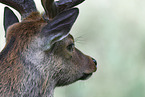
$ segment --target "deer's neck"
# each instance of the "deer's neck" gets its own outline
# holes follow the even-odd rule
[[[27,57],[23,58],[25,60],[23,61],[24,67],[23,79],[21,83],[21,87],[22,91],[21,90],[22,95],[29,97],[29,96],[32,97],[37,97],[41,96],[48,97],[53,97],[54,87],[55,89],[55,83],[51,76],[53,74],[50,72],[49,65],[48,67],[42,64],[46,64],[43,62],[47,62],[51,60],[52,59],[47,59],[47,61],[44,59],[46,58],[42,59],[41,59],[43,55],[43,57],[45,56],[41,53],[37,52],[36,55],[30,54],[32,53],[27,54]]]
[[[48,78],[50,77],[46,77],[44,76],[39,74],[37,70],[33,69],[34,72],[30,72],[27,70],[24,71],[24,75],[25,74],[22,82],[21,83],[21,90],[22,88],[21,94],[26,97],[38,97],[42,96],[47,97],[53,97],[54,87],[54,82],[50,79]],[[30,67],[29,69],[31,69]]]

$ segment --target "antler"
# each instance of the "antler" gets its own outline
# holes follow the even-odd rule
[[[43,6],[45,11],[45,15],[44,15],[46,20],[47,19],[50,20],[48,19],[53,19],[57,14],[65,10],[73,7],[83,2],[85,0],[61,0],[54,2],[54,0],[41,0]]]
[[[45,18],[48,17],[50,19],[54,18],[56,16],[58,9],[57,11],[57,7],[54,1],[55,0],[41,0],[41,2],[44,8],[45,12]]]
[[[41,0],[43,6],[45,11],[45,19],[52,19],[59,13],[69,8],[71,8],[83,2],[85,0],[60,0],[55,2],[54,0]],[[37,10],[35,4],[33,0],[0,0],[1,3],[8,5],[14,8],[15,9],[21,14],[22,18],[24,18],[28,16],[31,12],[36,12]]]
[[[24,18],[28,16],[31,12],[36,12],[37,10],[35,4],[33,0],[0,0],[0,2],[14,8],[15,9],[21,14],[22,18]]]
[[[59,2],[56,2],[56,3],[58,7],[59,11],[62,11],[66,9],[71,8],[83,2],[84,1],[86,0],[59,0]]]

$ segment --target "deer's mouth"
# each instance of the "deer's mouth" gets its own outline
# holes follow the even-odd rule
[[[80,80],[85,80],[89,79],[92,75],[92,73],[88,74],[86,74],[84,73],[82,77],[81,76]]]

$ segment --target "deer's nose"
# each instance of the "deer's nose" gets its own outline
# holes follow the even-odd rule
[[[97,62],[93,57],[92,59],[96,66],[97,68]]]

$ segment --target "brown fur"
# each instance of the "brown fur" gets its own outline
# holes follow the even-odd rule
[[[54,88],[57,86],[63,86],[74,82],[80,79],[85,75],[83,74],[90,74],[96,71],[96,66],[91,57],[85,55],[76,48],[71,52],[70,52],[66,49],[69,44],[74,43],[74,38],[70,35],[69,35],[65,38],[62,40],[57,42],[51,46],[51,48],[46,51],[42,51],[41,47],[42,46],[43,39],[40,37],[42,28],[47,24],[38,12],[33,12],[33,13],[22,21],[23,22],[13,24],[13,25],[8,28],[6,38],[6,45],[5,47],[0,54],[0,97],[7,97],[5,96],[14,97],[21,97],[36,97],[45,96],[52,97]]]

